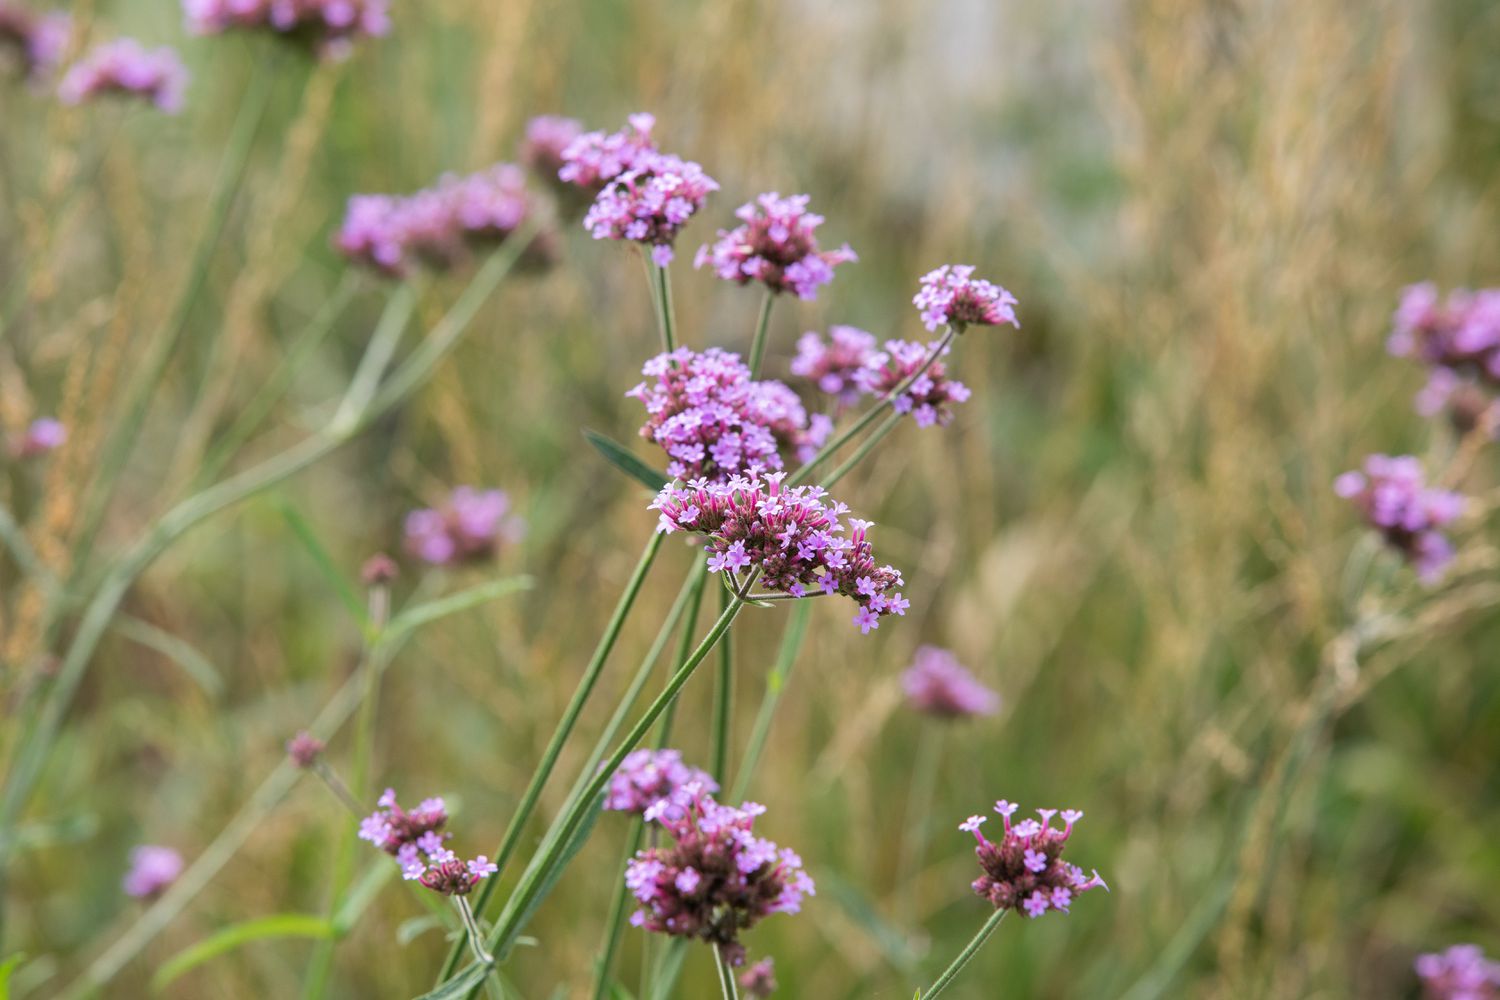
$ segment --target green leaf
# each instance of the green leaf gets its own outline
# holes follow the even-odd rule
[[[408,919],[399,925],[396,932],[396,938],[399,944],[405,947],[418,937],[433,929],[444,929],[446,925],[442,919],[434,915],[429,914]]]
[[[612,1000],[636,1000],[634,994],[618,982],[611,982],[611,996]]]
[[[313,528],[292,503],[284,498],[278,498],[277,506],[295,535],[329,584],[357,622],[363,625],[367,623],[367,609],[358,592],[319,540]]]
[[[604,796],[602,792],[595,799],[573,837],[566,845],[553,866],[546,880],[542,883],[527,909],[523,911],[514,926],[517,932],[525,927],[536,910],[548,896],[568,866],[587,841],[602,811]],[[515,944],[514,940],[503,944],[499,953],[495,956],[498,961],[504,961]]]
[[[113,629],[132,641],[159,653],[178,666],[213,700],[218,700],[223,694],[224,684],[219,672],[206,657],[183,639],[145,621],[123,614],[116,614]]]
[[[322,939],[334,936],[335,932],[333,925],[322,917],[305,914],[280,914],[231,925],[179,953],[160,967],[152,977],[151,984],[152,991],[159,992],[182,975],[202,964],[248,943],[265,939],[294,937]]]
[[[585,439],[615,468],[641,483],[654,493],[658,492],[673,479],[664,473],[657,471],[625,447],[607,436],[592,430],[584,430]]]
[[[818,886],[821,897],[831,898],[851,921],[866,932],[892,965],[904,973],[914,976],[918,971],[919,958],[913,951],[905,934],[882,917],[875,907],[859,889],[835,873],[825,870],[819,873]]]
[[[415,1000],[455,1000],[467,996],[468,992],[482,982],[489,972],[489,967],[475,962],[464,968],[454,977],[431,991],[420,996]]]
[[[652,978],[651,1000],[668,1000],[673,996],[688,950],[688,939],[674,937],[660,953]]]
[[[0,962],[0,1000],[9,1000],[10,994],[10,982],[12,974],[24,959],[24,953],[16,952]]]
[[[381,639],[382,643],[395,642],[418,628],[454,614],[460,613],[514,592],[528,590],[535,584],[531,576],[517,576],[492,580],[441,598],[426,602],[404,610],[391,621]]]
[[[365,873],[345,899],[332,920],[334,931],[337,936],[342,937],[356,924],[364,911],[399,868],[387,858],[382,857],[369,865]]]

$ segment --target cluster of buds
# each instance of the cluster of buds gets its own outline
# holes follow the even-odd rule
[[[508,495],[500,490],[478,490],[464,485],[454,489],[449,498],[441,507],[414,510],[407,515],[404,529],[406,550],[414,557],[432,565],[448,565],[462,562],[479,561],[492,557],[502,541],[515,541],[523,532],[523,522],[509,515],[510,503]]]
[[[515,165],[502,163],[467,176],[447,175],[433,187],[408,196],[357,195],[350,198],[336,245],[348,258],[388,276],[405,276],[418,261],[440,271],[463,263],[476,251],[494,249],[534,216],[537,209],[525,185],[525,172]],[[526,249],[530,263],[547,263],[556,249],[540,235]]]
[[[872,334],[852,326],[834,325],[830,327],[827,343],[817,332],[809,331],[800,337],[797,344],[797,353],[790,365],[792,374],[813,381],[820,391],[834,398],[841,409],[855,404],[863,391],[859,374],[877,358],[876,338]]]
[[[142,98],[168,114],[181,111],[188,78],[188,72],[173,49],[164,47],[149,50],[133,39],[124,38],[102,44],[92,50],[66,73],[59,86],[59,97],[66,104],[76,105],[103,95],[117,95]]]
[[[122,882],[122,889],[128,896],[144,899],[152,899],[164,892],[180,875],[184,866],[182,856],[172,848],[154,845],[142,845],[133,849],[130,856],[130,866]]]
[[[744,285],[757,280],[773,293],[791,293],[804,300],[815,299],[818,288],[832,281],[835,266],[858,259],[847,243],[837,250],[821,251],[814,231],[825,221],[822,216],[808,211],[809,196],[799,195],[784,198],[775,193],[767,193],[738,209],[736,215],[743,224],[731,230],[720,230],[715,243],[701,247],[695,259],[695,268],[710,263],[718,277]]]
[[[913,663],[902,675],[902,685],[909,705],[918,712],[942,718],[952,719],[993,714],[999,710],[1000,699],[998,694],[978,681],[948,650],[931,646],[921,646],[916,652]]]
[[[1097,887],[1107,887],[1097,871],[1087,878],[1080,868],[1062,860],[1062,854],[1073,828],[1083,813],[1071,810],[1040,809],[1041,822],[1029,818],[1012,825],[1012,817],[1019,806],[1002,799],[995,806],[995,811],[1002,816],[1005,827],[1004,836],[997,842],[990,842],[979,829],[987,818],[979,815],[970,816],[958,829],[973,834],[978,842],[975,853],[985,874],[971,884],[974,892],[987,900],[997,909],[1012,909],[1034,919],[1049,910],[1066,913],[1077,895]],[[1062,830],[1052,826],[1053,816],[1060,816],[1064,824]]]
[[[750,802],[737,809],[716,803],[699,784],[686,785],[686,804],[678,816],[661,815],[656,818],[671,836],[673,844],[639,852],[626,868],[625,883],[641,906],[631,917],[632,925],[662,934],[700,940],[716,945],[730,965],[744,964],[744,949],[737,936],[771,913],[798,913],[804,896],[815,894],[814,881],[803,871],[800,857],[753,833],[752,826],[765,807]]]
[[[18,439],[11,442],[8,450],[13,458],[18,459],[34,458],[51,452],[65,444],[68,436],[65,425],[53,418],[38,418],[32,422]]]
[[[1487,289],[1476,292],[1454,291],[1444,300],[1431,282],[1406,287],[1393,319],[1393,330],[1387,345],[1391,355],[1414,358],[1429,366],[1429,382],[1417,398],[1418,411],[1429,417],[1448,407],[1456,426],[1465,432],[1477,426],[1492,401],[1492,394],[1500,384],[1500,289]]]
[[[0,1],[0,67],[13,61],[22,75],[32,80],[39,80],[55,69],[61,60],[67,45],[71,29],[71,20],[67,15],[57,12],[38,14],[18,5]]]
[[[1415,970],[1422,983],[1424,996],[1429,1000],[1497,1000],[1500,996],[1500,962],[1488,960],[1481,949],[1474,945],[1455,945],[1443,952],[1419,955],[1414,964]]]
[[[809,458],[826,438],[832,426],[825,416],[810,421],[797,395],[778,381],[754,381],[738,355],[715,348],[699,353],[684,347],[649,360],[641,371],[655,382],[642,382],[625,394],[643,402],[649,415],[640,435],[662,447],[669,455],[668,473],[676,478],[724,481],[735,475],[782,469],[781,447],[788,448],[800,461]]]
[[[756,582],[765,589],[794,597],[841,594],[854,600],[860,607],[852,622],[865,634],[878,627],[879,619],[891,614],[904,615],[909,604],[897,589],[905,584],[900,573],[891,566],[876,567],[867,533],[873,522],[851,518],[848,536],[841,519],[849,510],[843,503],[823,504],[827,492],[819,487],[784,488],[782,472],[766,476],[734,477],[722,485],[697,479],[683,487],[667,485],[649,507],[660,512],[660,531],[689,531],[707,536],[708,570],[728,574],[738,592],[746,589],[739,574],[748,571],[756,574]]]
[[[961,333],[969,325],[993,326],[1007,324],[1020,327],[1014,310],[1018,299],[1005,289],[987,280],[973,278],[974,267],[967,265],[945,265],[930,272],[921,279],[919,291],[913,300],[927,329],[931,332],[946,324]]]
[[[380,37],[390,30],[389,0],[183,0],[188,30],[199,35],[216,34],[235,29],[266,29],[314,48],[325,55],[337,58],[348,54],[356,40],[365,37]]]
[[[439,831],[449,818],[442,798],[427,798],[415,809],[409,812],[399,807],[393,789],[387,789],[378,800],[379,809],[361,821],[358,836],[396,858],[406,879],[420,881],[424,886],[444,895],[465,896],[485,877],[498,870],[483,854],[468,862],[460,859],[443,844],[450,835]]]
[[[651,259],[659,266],[666,266],[674,257],[673,245],[679,231],[703,206],[709,194],[719,189],[718,183],[697,164],[674,155],[644,150],[635,157],[631,168],[618,175],[598,194],[583,220],[583,225],[595,239],[627,240],[651,247]]]
[[[901,387],[901,391],[890,403],[897,413],[910,414],[919,428],[948,424],[953,418],[953,405],[968,400],[971,391],[961,382],[948,378],[944,362],[931,359],[934,346],[918,342],[888,340],[882,351],[873,357],[855,376],[857,385],[867,393],[882,398]],[[950,348],[942,346],[941,355],[947,354]],[[909,378],[911,383],[902,388]]]
[[[1371,526],[1410,563],[1424,582],[1436,583],[1455,554],[1451,543],[1439,529],[1459,517],[1464,509],[1465,499],[1458,493],[1427,487],[1422,466],[1419,460],[1411,456],[1394,457],[1377,454],[1367,457],[1363,471],[1346,472],[1335,480],[1334,492],[1358,506]]]
[[[610,780],[604,802],[604,809],[635,813],[654,819],[660,816],[675,820],[680,818],[692,800],[686,787],[691,786],[714,794],[720,789],[712,777],[703,771],[685,764],[679,751],[668,749],[656,750],[641,748],[629,754]]]

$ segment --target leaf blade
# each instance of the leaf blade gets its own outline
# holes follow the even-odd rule
[[[327,919],[309,914],[277,914],[231,925],[180,952],[157,969],[151,980],[151,990],[158,993],[175,980],[198,966],[248,943],[275,938],[296,937],[321,939],[334,936],[334,927]]]
[[[657,471],[623,445],[603,434],[592,430],[587,429],[582,432],[586,440],[600,453],[603,458],[618,470],[645,486],[654,493],[659,492],[673,478],[664,473]]]

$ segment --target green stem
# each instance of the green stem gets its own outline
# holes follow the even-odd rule
[[[830,489],[866,457],[874,447],[900,423],[904,415],[900,413],[892,412],[869,436],[852,455],[820,484]]]
[[[645,824],[639,817],[632,821],[632,832],[621,864],[617,870],[616,887],[607,919],[605,937],[598,960],[594,985],[591,995],[594,1000],[604,1000],[608,993],[611,967],[622,935],[624,913],[629,903],[629,892],[624,883],[624,872],[630,861],[640,849],[644,839]]]
[[[969,943],[928,990],[919,994],[919,1000],[931,1000],[936,997],[951,984],[963,968],[974,956],[987,939],[996,929],[1010,910],[997,908]]]
[[[911,781],[907,795],[906,832],[897,871],[897,912],[913,924],[917,923],[915,905],[918,901],[915,885],[926,848],[944,734],[938,722],[924,725],[918,744],[917,754],[911,773]]]
[[[733,971],[723,953],[722,949],[716,946],[711,946],[715,957],[715,964],[723,1000],[738,1000],[739,996]]]
[[[676,348],[675,321],[675,312],[672,298],[669,268],[650,261],[648,256],[648,266],[651,270],[653,291],[657,305],[657,314],[664,351],[671,353]]]
[[[331,423],[335,432],[353,425],[372,399],[405,331],[409,317],[415,306],[416,294],[412,284],[404,283],[392,294],[371,338],[349,387]]]
[[[805,481],[816,467],[825,461],[861,432],[900,396],[938,360],[949,347],[957,335],[955,328],[950,326],[918,369],[904,379],[861,416],[853,425],[824,447],[810,460],[792,474],[787,481],[788,487]]]
[[[51,589],[57,584],[27,539],[24,531],[7,508],[0,506],[0,540],[3,540],[23,574],[38,581],[46,589]]]
[[[733,637],[725,637],[718,647],[718,667],[715,687],[711,733],[712,751],[710,766],[713,777],[721,783],[728,785],[729,744],[732,734],[733,672]],[[726,589],[721,589],[721,612],[727,610],[731,601],[736,598]]]
[[[790,677],[792,669],[804,640],[812,606],[810,603],[800,603],[793,609],[772,669],[767,677],[766,688],[729,802],[742,802],[749,791],[750,784],[768,738],[774,714]]]
[[[467,934],[468,942],[478,962],[488,967],[493,967],[494,959],[484,948],[484,937],[477,923],[476,918],[466,898],[462,896],[453,897],[462,918]]]
[[[755,333],[751,343],[748,363],[752,380],[759,379],[768,335],[769,321],[775,299],[774,293],[767,291],[763,298],[759,312]]]
[[[692,650],[692,642],[698,616],[707,582],[710,574],[704,565],[695,565],[696,588],[693,593],[685,624],[681,633],[671,673],[675,674],[686,661]],[[657,749],[663,749],[669,746],[672,736],[677,708],[677,704],[674,700],[668,707],[662,718],[657,737]]]

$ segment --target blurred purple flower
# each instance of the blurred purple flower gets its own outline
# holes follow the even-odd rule
[[[154,845],[142,845],[133,849],[130,855],[130,867],[122,881],[122,889],[127,895],[144,899],[153,898],[163,892],[178,878],[184,867],[180,854],[172,848]]]
[[[1064,826],[1060,829],[1051,826],[1053,817],[1060,813],[1054,809],[1037,810],[1042,822],[1028,819],[1012,825],[1011,818],[1019,807],[1002,799],[994,808],[1003,818],[1005,835],[997,842],[988,841],[980,829],[987,817],[977,815],[969,817],[958,829],[973,834],[978,842],[975,853],[985,874],[971,884],[973,891],[999,909],[1013,909],[1033,919],[1050,910],[1067,913],[1072,902],[1079,894],[1097,887],[1108,888],[1096,871],[1088,878],[1080,868],[1062,860],[1062,853],[1081,812],[1063,809],[1060,814]]]
[[[181,110],[189,74],[173,49],[162,46],[150,51],[133,39],[124,38],[98,45],[67,72],[59,86],[59,97],[64,103],[76,105],[101,95],[113,94],[140,97],[149,101],[162,111],[174,114]]]
[[[706,174],[699,164],[668,154],[641,151],[630,169],[616,176],[599,194],[583,220],[583,225],[597,239],[629,240],[651,247],[652,260],[659,266],[666,266],[673,258],[672,246],[679,231],[702,207],[709,193],[718,189],[718,183]]]
[[[1444,952],[1419,955],[1414,964],[1415,970],[1422,983],[1424,997],[1428,1000],[1497,1000],[1500,996],[1500,963],[1486,959],[1479,946],[1464,944],[1451,946]]]
[[[767,193],[736,211],[743,224],[731,230],[719,230],[717,242],[701,247],[695,259],[695,267],[711,264],[720,278],[743,285],[757,280],[773,293],[791,292],[803,300],[815,300],[818,288],[832,280],[835,265],[858,260],[847,244],[838,250],[821,251],[814,232],[825,218],[807,211],[809,196],[799,195],[783,198],[778,193]]]
[[[582,134],[583,126],[578,120],[561,116],[543,115],[531,118],[526,125],[525,133],[518,152],[518,158],[524,166],[553,181],[560,180],[558,174],[565,164],[564,154]]]
[[[306,731],[302,731],[286,743],[285,748],[289,758],[301,769],[307,769],[313,767],[325,749],[325,743]]]
[[[592,131],[578,135],[561,150],[561,162],[557,176],[561,181],[585,190],[591,197],[598,194],[608,183],[623,173],[634,168],[641,159],[657,151],[651,136],[655,123],[654,117],[646,112],[630,115],[627,127],[618,132],[606,134],[602,131]]]
[[[1393,328],[1387,346],[1391,355],[1415,358],[1429,367],[1429,383],[1416,397],[1416,409],[1427,417],[1449,408],[1459,429],[1465,432],[1477,426],[1484,411],[1492,405],[1492,395],[1500,383],[1500,289],[1486,289],[1475,292],[1455,290],[1444,301],[1435,285],[1429,282],[1406,287],[1393,318]]]
[[[54,418],[44,417],[33,421],[19,440],[12,443],[10,449],[13,456],[19,459],[33,458],[53,451],[65,444],[68,437],[67,427]]]
[[[71,19],[65,14],[58,12],[38,14],[16,4],[0,2],[0,55],[8,51],[12,53],[22,74],[33,80],[41,79],[57,67],[64,53],[71,31]],[[0,58],[0,66],[6,62]]]
[[[812,380],[822,392],[834,397],[840,407],[848,407],[857,402],[861,391],[857,377],[859,371],[870,364],[877,354],[875,336],[852,326],[832,325],[826,344],[818,333],[810,331],[798,339],[796,356],[791,363],[791,370],[794,375]]]
[[[364,37],[380,37],[390,30],[389,0],[182,0],[189,32],[201,35],[216,34],[235,29],[266,29],[290,39],[311,45],[324,55],[340,58],[350,53],[354,41]]]
[[[1451,543],[1438,529],[1459,517],[1465,507],[1465,497],[1455,492],[1427,488],[1421,461],[1411,456],[1392,457],[1376,453],[1366,459],[1363,472],[1353,471],[1342,474],[1335,480],[1334,489],[1338,495],[1353,502],[1364,514],[1368,523],[1411,563],[1424,583],[1432,584],[1439,580],[1454,555]]]
[[[778,987],[774,975],[774,960],[766,957],[752,965],[741,974],[738,981],[739,987],[743,994],[753,1000],[765,1000],[773,994]]]
[[[960,381],[947,379],[945,364],[940,360],[934,362],[891,403],[897,413],[910,414],[919,427],[944,426],[953,420],[952,406],[970,399],[970,390]],[[863,391],[882,398],[923,367],[935,345],[888,339],[880,353],[873,356],[855,376],[856,383]],[[942,352],[945,356],[951,348],[944,347]]]
[[[973,278],[974,267],[966,265],[943,265],[921,278],[921,287],[913,300],[927,329],[933,331],[946,323],[961,332],[969,325],[1000,325],[1005,323],[1019,327],[1014,309],[1017,299],[1005,289],[986,280]]]
[[[500,490],[481,491],[469,486],[458,486],[443,507],[418,509],[409,513],[405,522],[405,548],[413,556],[433,565],[446,565],[466,561],[477,561],[492,557],[500,543],[518,540],[524,532],[524,523],[518,518],[509,516],[510,502],[508,495]]]
[[[920,646],[916,652],[913,664],[902,676],[902,684],[909,705],[917,711],[944,718],[956,718],[993,714],[999,710],[1000,699],[998,694],[978,681],[948,650],[931,646]]]
[[[692,799],[684,787],[695,783],[701,790],[713,793],[719,790],[718,784],[705,772],[684,764],[680,752],[672,749],[655,750],[644,748],[629,753],[610,780],[604,804],[604,809],[645,814],[651,811],[678,820]]]

